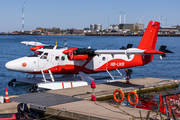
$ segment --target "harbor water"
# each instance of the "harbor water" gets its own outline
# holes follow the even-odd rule
[[[57,39],[58,46],[64,46],[64,40],[68,40],[67,41],[68,48],[74,47],[81,48],[86,48],[90,46],[93,49],[118,49],[129,44],[133,44],[134,49],[135,47],[136,49],[142,37],[140,36],[47,36],[15,35],[10,35],[8,36],[4,35],[0,35],[0,46],[1,50],[0,59],[0,96],[4,96],[5,92],[5,88],[8,88],[9,95],[14,95],[28,93],[30,88],[33,86],[31,85],[24,85],[12,86],[8,86],[8,82],[10,81],[14,78],[22,78],[26,77],[27,74],[18,72],[10,71],[5,68],[5,63],[11,60],[12,60],[25,56],[27,56],[33,53],[30,49],[30,48],[31,47],[20,44],[21,41],[34,41],[36,40],[41,43],[51,45],[55,45]],[[159,56],[155,54],[153,62],[150,63],[144,66],[135,67],[131,68],[133,71],[132,75],[132,79],[134,78],[151,77],[178,80],[180,79],[180,49],[179,45],[180,41],[180,37],[158,37],[157,41],[156,50],[158,50],[159,49],[161,45],[166,45],[168,50],[170,50],[174,52],[173,54],[167,54],[167,57],[163,58],[163,60],[160,60]],[[120,70],[123,74],[124,74],[124,70]]]

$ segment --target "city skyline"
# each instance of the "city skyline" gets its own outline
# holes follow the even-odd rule
[[[163,23],[162,26],[173,26],[180,25],[180,18],[178,15],[179,5],[180,1],[176,0],[170,1],[159,1],[153,0],[149,1],[139,0],[135,1],[131,0],[128,1],[116,0],[111,1],[107,0],[101,0],[97,1],[93,0],[89,1],[77,0],[79,1],[69,0],[65,1],[55,0],[51,1],[47,0],[39,1],[41,0],[26,0],[25,8],[24,13],[24,23],[25,23],[24,27],[24,31],[36,29],[38,27],[48,28],[57,27],[61,29],[71,29],[69,28],[79,29],[90,28],[90,24],[102,24],[102,29],[108,28],[110,24],[119,24],[119,15],[121,15],[121,22],[124,23],[124,12],[126,16],[126,23],[139,23],[138,19],[142,18],[141,21],[145,28],[150,20],[159,21],[159,16]],[[21,32],[22,28],[22,11],[24,4],[24,0],[12,1],[14,0],[2,0],[0,3],[0,8],[2,15],[0,19],[0,32],[11,32],[16,30]]]

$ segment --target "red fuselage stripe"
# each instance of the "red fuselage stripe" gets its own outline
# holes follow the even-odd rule
[[[71,87],[73,87],[72,81],[71,83]]]
[[[62,87],[64,90],[64,83],[62,81]]]

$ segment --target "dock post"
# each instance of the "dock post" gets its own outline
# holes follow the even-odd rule
[[[92,92],[93,96],[94,94],[94,90],[96,87],[94,80],[92,80],[91,84]]]
[[[140,109],[139,111],[140,115],[140,119],[143,120],[142,118],[141,111]]]
[[[177,119],[176,114],[173,108],[172,110],[171,108],[172,112],[172,113],[174,120],[178,120],[178,117]]]
[[[146,120],[149,120],[150,112],[152,111],[148,111],[147,117]]]

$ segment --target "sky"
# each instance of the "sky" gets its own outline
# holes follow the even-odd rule
[[[26,0],[25,8],[24,13],[24,27],[25,31],[29,30],[33,30],[39,27],[47,28],[58,27],[61,29],[71,29],[69,28],[79,29],[90,28],[90,24],[102,24],[102,28],[104,29],[108,28],[110,24],[119,24],[119,16],[120,14],[123,22],[123,18],[124,14],[120,12],[124,12],[126,16],[125,23],[138,23],[140,18],[143,16],[142,21],[146,28],[150,20],[157,21],[159,20],[159,15],[162,22],[161,26],[173,26],[180,25],[180,19],[179,10],[180,0]],[[22,28],[22,9],[24,5],[24,0],[0,0],[0,9],[1,13],[0,22],[0,32],[11,32],[16,30],[21,32]]]

